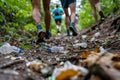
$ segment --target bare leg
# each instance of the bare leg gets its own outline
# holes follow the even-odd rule
[[[40,7],[40,0],[32,0],[32,6],[33,8],[32,15],[34,22],[35,23],[37,28],[38,36],[39,39],[37,40],[43,40],[45,34],[44,33],[40,24],[41,24],[41,20]]]
[[[43,5],[45,13],[45,23],[46,31],[49,31],[50,27],[51,16],[50,13],[50,7],[49,3],[50,5],[50,0],[43,0]]]
[[[69,29],[70,24],[70,20],[68,10],[68,8],[64,8],[65,16],[66,16],[65,19],[66,28]]]
[[[99,1],[98,3],[97,1],[96,6],[98,9],[98,11],[101,11],[101,6]]]
[[[70,6],[71,14],[71,22],[75,22],[75,13],[76,9],[75,11],[76,5],[76,3],[72,3],[68,6]]]
[[[70,27],[71,32],[72,30],[72,35],[75,36],[77,36],[77,29],[75,27],[75,19],[76,13],[75,15],[76,9],[75,11],[76,7],[76,2],[72,3],[69,5],[71,11],[71,15],[70,20],[71,20]]]
[[[96,3],[95,2],[97,9],[98,7],[99,14],[101,18],[101,21],[104,20],[105,17],[102,11],[101,6],[99,0],[97,0]]]
[[[69,31],[70,23],[70,19],[69,15],[68,8],[64,8],[64,12],[66,17],[65,18],[65,23],[67,32],[67,36],[70,36],[70,29]]]
[[[93,15],[96,22],[97,23],[98,23],[98,19],[96,9],[95,5],[95,1],[93,0],[89,0],[90,2],[90,3],[92,10]]]
[[[38,0],[32,0],[32,8],[33,6],[32,15],[33,19],[36,25],[41,23],[41,19],[40,8],[40,1]]]
[[[56,25],[58,32],[59,34],[61,31],[61,23],[58,21]]]

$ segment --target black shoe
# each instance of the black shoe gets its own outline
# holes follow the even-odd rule
[[[38,31],[38,38],[40,39],[44,39],[45,35],[45,33],[42,29]]]
[[[45,35],[45,36],[46,39],[50,39],[51,35],[51,34],[48,30]]]
[[[61,33],[59,29],[58,28],[57,33]]]
[[[102,11],[99,11],[99,14],[101,18],[100,21],[103,22],[105,18],[105,17]]]
[[[38,38],[36,42],[36,44],[37,44],[41,43],[46,41],[43,39]]]
[[[72,31],[72,35],[75,36],[79,35],[78,34],[76,28],[71,26],[70,29]]]
[[[100,28],[100,24],[97,24],[96,27],[96,29],[101,30]]]
[[[102,23],[105,19],[105,17],[102,17],[100,20]]]

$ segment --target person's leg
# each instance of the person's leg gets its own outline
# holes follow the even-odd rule
[[[41,19],[40,8],[40,1],[38,0],[32,0],[32,8],[33,6],[32,15],[33,19],[36,25],[41,23]]]
[[[59,26],[60,28],[59,23],[59,19],[55,19],[56,26],[57,30],[57,33],[60,33]]]
[[[72,2],[69,6],[71,11],[71,18],[70,16],[71,22],[75,22],[75,13],[76,9],[75,11],[76,6],[76,2],[73,3]]]
[[[98,19],[96,9],[95,4],[95,0],[89,0],[92,10],[93,15],[96,22],[97,23],[98,23]]]
[[[100,0],[96,0],[96,2],[95,2],[97,9],[98,7],[99,14],[101,18],[101,20],[104,20],[104,16],[105,17],[102,11],[100,2],[98,1]]]
[[[65,23],[67,32],[67,36],[70,36],[70,29],[69,31],[70,24],[70,20],[68,10],[68,8],[64,8],[65,18]]]
[[[78,19],[76,19],[75,22],[75,26],[77,30],[78,31],[79,31],[78,26]]]
[[[50,28],[50,23],[51,19],[50,10],[50,0],[43,0],[43,5],[45,13],[45,21],[46,33],[46,39],[50,39],[49,38],[51,35],[50,30],[49,32]]]
[[[38,38],[43,39],[44,37],[44,33],[41,26],[41,20],[40,7],[40,0],[32,0],[32,8],[33,6],[32,15],[33,19],[35,24],[37,28],[38,36]]]
[[[63,18],[59,19],[59,29],[61,33],[61,27],[62,19]]]
[[[99,0],[95,0],[95,5],[98,9],[98,11],[101,11],[101,6]]]
[[[56,26],[59,34],[61,31],[61,19],[57,19],[56,22]]]
[[[71,11],[71,18],[70,16],[71,21],[70,25],[70,29],[73,33],[73,36],[77,36],[77,31],[75,27],[75,19],[76,13],[75,15],[76,9],[75,11],[76,7],[76,0],[70,0],[72,1],[69,6]]]

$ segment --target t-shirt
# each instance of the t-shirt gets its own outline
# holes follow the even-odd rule
[[[54,17],[54,19],[61,19],[62,18],[63,10],[61,8],[57,8],[53,10],[52,13]]]

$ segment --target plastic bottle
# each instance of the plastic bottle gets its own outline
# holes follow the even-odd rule
[[[23,53],[23,50],[15,46],[12,46],[13,52],[20,53],[20,54]]]
[[[75,49],[76,48],[78,47],[87,48],[87,43],[83,42],[84,43],[78,43],[73,45]]]
[[[101,45],[100,48],[99,48],[101,53],[108,53],[107,49],[106,51]]]
[[[9,43],[5,43],[4,45],[0,47],[0,53],[5,54],[7,54],[13,52],[19,53],[23,53],[23,50],[15,46],[11,46]]]
[[[46,45],[43,41],[43,43],[41,43],[41,50],[46,50]]]
[[[54,46],[48,49],[48,51],[52,53],[60,53],[64,51],[64,47]]]

